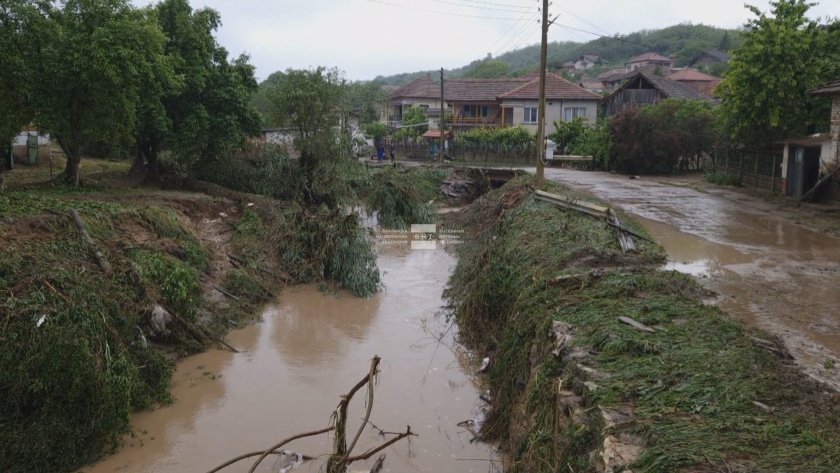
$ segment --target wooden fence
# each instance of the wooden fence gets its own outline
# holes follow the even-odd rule
[[[536,144],[518,145],[508,146],[499,144],[455,142],[450,141],[446,153],[447,157],[457,162],[495,164],[522,165],[522,166],[533,165],[536,159]],[[389,157],[392,143],[397,159],[420,160],[429,160],[436,159],[439,154],[439,143],[426,141],[399,140],[385,143],[386,157]]]
[[[770,190],[775,193],[784,193],[783,183],[781,175],[782,155],[782,148],[764,149],[759,150],[718,148],[707,158],[706,171],[739,179],[742,185]]]

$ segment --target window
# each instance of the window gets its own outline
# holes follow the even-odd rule
[[[537,115],[538,109],[535,107],[524,107],[524,123],[537,123]]]
[[[578,117],[586,118],[586,107],[568,107],[564,109],[564,121],[570,121]]]
[[[420,104],[419,106],[424,112],[429,110],[429,105],[425,104]]]
[[[486,106],[482,106],[481,108],[481,112],[480,116],[483,117],[487,117],[488,115],[488,107]]]

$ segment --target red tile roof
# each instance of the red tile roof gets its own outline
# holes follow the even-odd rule
[[[630,63],[650,61],[661,62],[671,62],[671,59],[658,54],[654,52],[648,52],[632,58],[625,63]]]
[[[440,98],[440,87],[439,83],[432,80],[430,76],[424,76],[426,77],[419,78],[392,92],[387,98],[392,99],[401,97],[412,98]]]
[[[445,81],[444,94],[446,101],[455,102],[487,102],[494,103],[499,96],[528,83],[530,79],[522,78],[507,78],[503,79],[453,79]]]
[[[601,96],[591,92],[577,85],[570,82],[557,74],[547,74],[546,79],[546,99],[551,100],[600,100]],[[539,78],[506,93],[498,95],[500,99],[539,100]]]
[[[677,81],[718,81],[722,80],[718,77],[703,73],[695,69],[688,68],[677,71],[667,76],[669,79]]]

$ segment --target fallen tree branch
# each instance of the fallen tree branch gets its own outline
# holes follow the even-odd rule
[[[265,452],[262,450],[244,454],[227,461],[224,463],[207,472],[208,473],[215,473],[225,468],[242,460],[253,457],[261,455]],[[303,458],[306,462],[314,459],[317,457],[315,457],[304,455]],[[280,455],[283,451],[273,451],[268,455]]]
[[[372,456],[390,446],[398,441],[410,436],[416,436],[418,435],[412,432],[410,426],[407,426],[406,432],[402,433],[398,436],[386,442],[379,446],[369,450],[362,454],[357,456],[344,458],[344,463],[349,464],[358,461],[369,459]]]
[[[71,208],[69,211],[72,219],[83,238],[93,252],[98,264],[103,272],[107,274],[111,273],[111,267],[104,255],[88,232],[84,222],[76,210]]]
[[[320,430],[299,434],[298,434],[285,439],[262,452],[260,456],[250,468],[248,473],[253,473],[261,462],[270,454],[281,447],[297,439],[319,435],[331,431],[335,428],[331,426]],[[217,469],[207,473],[213,473],[219,469]]]
[[[221,287],[217,285],[213,285],[213,288],[218,291],[222,294],[234,300],[238,301],[242,300],[237,296],[232,294]]]

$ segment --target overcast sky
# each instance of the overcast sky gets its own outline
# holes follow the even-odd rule
[[[377,76],[431,69],[460,67],[489,53],[495,56],[507,51],[539,42],[538,0],[189,0],[194,8],[209,7],[220,11],[223,24],[218,33],[219,42],[234,56],[244,52],[249,54],[261,81],[273,71],[322,65],[341,68],[351,80],[369,80]],[[732,28],[740,27],[751,15],[740,0],[705,0],[694,2],[683,0],[590,0],[582,3],[554,0],[549,13],[561,16],[550,30],[549,41],[588,41],[597,37],[557,25],[563,25],[602,34],[625,34],[644,29],[657,29],[683,22],[699,23]],[[809,12],[811,17],[840,16],[840,0],[823,0]],[[752,4],[769,11],[769,0],[747,0]],[[148,5],[150,0],[131,0],[137,5]]]

